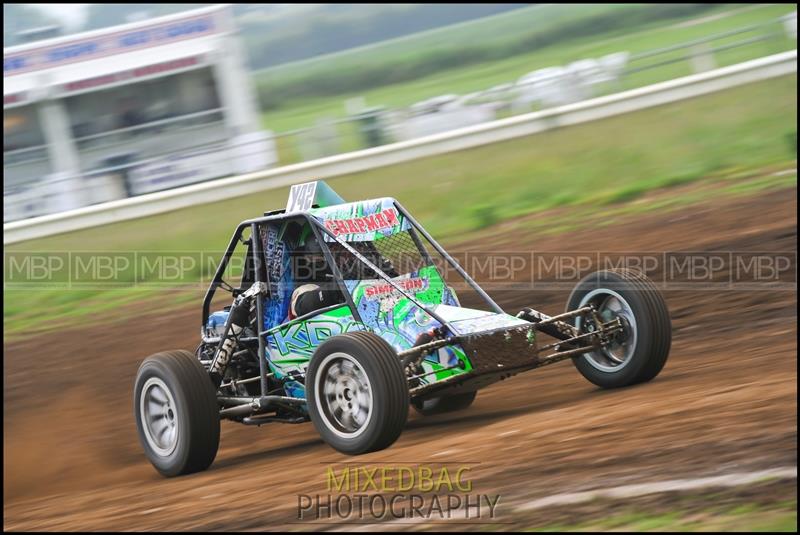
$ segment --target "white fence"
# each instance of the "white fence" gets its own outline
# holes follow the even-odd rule
[[[338,176],[538,133],[554,128],[595,120],[697,96],[757,81],[797,72],[797,51],[793,50],[739,64],[611,95],[407,141],[319,159],[260,172],[217,180],[40,217],[4,224],[4,245],[70,231],[157,214],[191,206],[240,196],[311,180]]]

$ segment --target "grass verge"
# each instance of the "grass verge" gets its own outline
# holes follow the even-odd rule
[[[632,532],[655,531],[778,532],[797,532],[797,510],[795,480],[782,480],[759,483],[754,485],[727,489],[661,494],[644,496],[623,502],[600,500],[574,508],[571,512],[566,508],[542,513],[540,519],[528,519],[528,531],[544,532],[583,531],[617,531]],[[548,519],[560,519],[554,522]]]

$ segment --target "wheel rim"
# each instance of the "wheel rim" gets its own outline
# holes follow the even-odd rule
[[[173,396],[166,384],[161,378],[151,377],[144,384],[140,397],[140,415],[145,437],[151,449],[158,455],[164,457],[168,456],[176,449],[178,438],[179,424],[176,404]]]
[[[345,353],[337,352],[327,356],[321,363],[315,378],[316,405],[326,426],[336,435],[346,438],[354,438],[364,432],[372,417],[373,395],[370,382],[362,367],[352,356]]]
[[[597,312],[603,322],[611,321],[617,318],[621,318],[623,325],[623,331],[621,336],[617,336],[606,346],[592,352],[584,354],[584,358],[594,367],[605,372],[617,372],[626,366],[630,361],[636,348],[637,336],[637,324],[630,304],[617,292],[607,289],[597,289],[588,293],[581,301],[578,308],[594,305]],[[582,329],[582,318],[578,317],[575,322],[578,329]]]

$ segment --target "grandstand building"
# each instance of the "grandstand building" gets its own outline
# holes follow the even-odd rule
[[[4,221],[57,212],[124,197],[158,191],[218,177],[264,169],[277,163],[272,133],[261,130],[256,99],[229,6],[215,6],[99,30],[4,48]]]

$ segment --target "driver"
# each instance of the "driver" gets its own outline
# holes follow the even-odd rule
[[[321,246],[314,234],[309,234],[301,246],[296,249],[293,260],[294,280],[297,285],[291,296],[289,310],[289,320],[293,319],[341,302],[340,293],[337,289]]]

